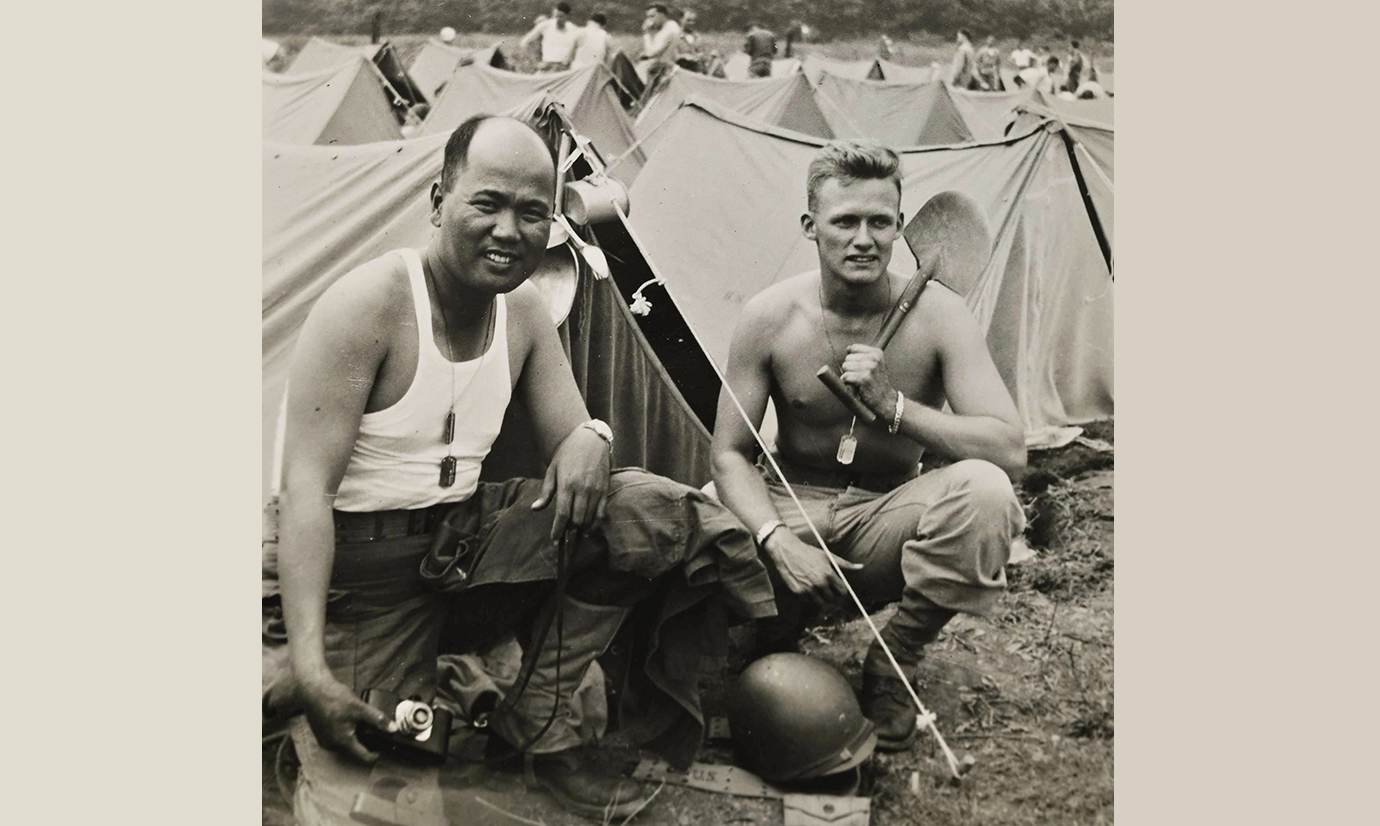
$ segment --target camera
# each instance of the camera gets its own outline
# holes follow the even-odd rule
[[[366,689],[361,695],[365,703],[389,716],[399,727],[393,734],[363,723],[357,727],[357,736],[361,743],[373,751],[390,753],[414,762],[442,764],[446,758],[452,723],[451,713],[443,708],[434,708],[418,698],[400,698],[396,694],[380,689]]]

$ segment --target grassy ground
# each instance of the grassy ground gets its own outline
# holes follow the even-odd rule
[[[955,48],[951,39],[921,34],[911,40],[894,40],[892,62],[925,67],[935,60],[947,67]],[[812,43],[795,46],[793,55],[815,54],[837,60],[854,60],[876,57],[878,41],[859,39],[816,44]],[[473,34],[458,34],[454,45],[467,48],[486,46],[496,41],[503,42],[505,55],[523,71],[535,70],[536,62],[530,54],[521,55],[517,48],[520,33],[515,35]],[[282,52],[269,67],[281,72],[310,37],[290,34],[279,35],[265,34],[283,45]],[[743,35],[736,33],[708,33],[703,36],[706,50],[717,50],[726,58],[742,48]],[[404,64],[408,66],[425,41],[435,34],[389,35]],[[1085,41],[1082,45],[1100,71],[1114,72],[1114,44]],[[614,47],[634,58],[641,48],[640,35],[613,34]],[[367,35],[332,37],[335,42],[366,44],[370,41]],[[1015,41],[1002,41],[997,44],[1003,55],[1008,55],[1016,46]],[[1067,50],[1067,44],[1051,41],[1046,44],[1059,53]]]
[[[1114,521],[1114,452],[1076,444],[1059,450],[1034,452],[1020,493],[1028,514],[1027,538],[1038,553],[1036,558],[1008,569],[1009,587],[990,618],[957,617],[943,632],[921,668],[919,696],[938,717],[940,730],[958,757],[970,754],[978,761],[960,789],[935,785],[944,772],[943,756],[927,734],[911,752],[875,756],[864,766],[860,793],[872,798],[872,826],[995,826],[1023,824],[1100,824],[1113,822],[1114,693],[1113,688]],[[781,824],[781,802],[727,796],[667,785],[634,822],[649,824]],[[456,765],[447,780],[504,810],[550,826],[575,826],[589,822],[563,812],[543,795],[525,794],[518,780],[503,776],[474,777]],[[870,635],[862,619],[841,615],[809,631],[803,650],[838,667],[856,687],[860,684],[860,659]],[[728,685],[744,666],[752,632],[747,625],[734,630],[734,650],[725,664],[704,674],[701,687],[707,714],[720,715]],[[263,771],[264,825],[293,822],[274,780],[272,748],[265,747]],[[604,759],[610,769],[629,771],[640,755],[616,734],[609,738]],[[732,751],[721,744],[708,744],[700,757],[703,762],[731,763]],[[1112,421],[1088,425],[1086,435],[1113,444]],[[874,617],[879,623],[891,615],[889,608]]]

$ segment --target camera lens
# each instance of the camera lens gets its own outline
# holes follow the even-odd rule
[[[413,730],[420,731],[430,726],[432,722],[432,711],[428,706],[419,704],[410,711],[409,718]]]
[[[431,726],[433,719],[432,709],[426,703],[410,700],[404,700],[397,705],[395,719],[402,732],[417,733],[425,731]]]

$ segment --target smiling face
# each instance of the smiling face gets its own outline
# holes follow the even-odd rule
[[[465,164],[454,177],[449,192],[442,192],[439,182],[432,188],[432,224],[440,229],[433,243],[446,274],[464,287],[488,294],[511,292],[530,276],[541,263],[550,231],[555,181],[553,163],[549,151],[535,133],[517,121],[497,118],[481,123],[469,147]]]
[[[821,273],[853,286],[861,286],[873,283],[884,274],[891,258],[892,247],[901,229],[900,195],[893,179],[853,179],[833,177],[823,181],[817,192],[814,210],[801,217],[804,236],[817,244]]]

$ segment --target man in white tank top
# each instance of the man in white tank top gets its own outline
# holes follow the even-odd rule
[[[551,151],[527,124],[504,118],[475,118],[461,125],[448,143],[440,182],[432,187],[431,220],[438,231],[425,251],[385,255],[354,270],[327,289],[311,310],[293,354],[284,438],[277,556],[276,567],[289,664],[281,698],[265,693],[265,711],[280,702],[305,711],[291,726],[303,767],[294,806],[299,824],[347,822],[354,795],[366,789],[374,754],[357,739],[357,726],[390,727],[390,719],[359,699],[367,687],[431,699],[439,644],[480,645],[511,629],[522,635],[550,589],[553,541],[569,527],[592,528],[605,516],[612,436],[604,423],[591,420],[540,295],[527,280],[543,258],[551,221],[555,179]],[[613,569],[590,542],[580,542],[569,562],[571,575],[562,612],[564,651],[555,644],[556,631],[535,652],[532,679],[509,714],[492,719],[490,747],[526,750],[529,772],[567,808],[588,816],[628,816],[647,798],[638,783],[587,773],[571,755],[578,740],[560,713],[593,659],[603,653],[634,602],[648,595],[652,579]],[[477,567],[462,594],[428,592],[417,570],[429,555],[437,523],[458,513],[496,547]],[[477,477],[513,394],[524,402],[548,470],[545,479],[480,484]]]

